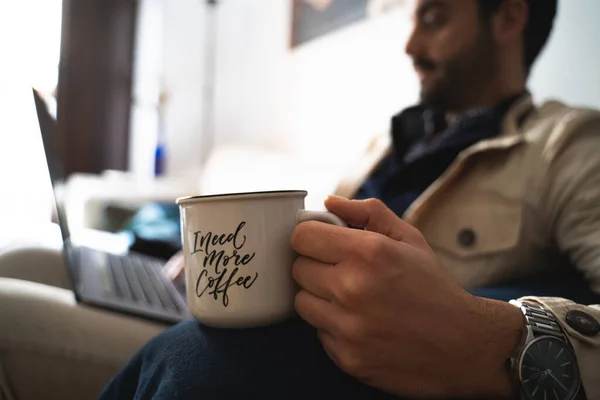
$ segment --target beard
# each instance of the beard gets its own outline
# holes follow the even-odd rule
[[[498,52],[496,44],[490,34],[480,34],[474,44],[463,49],[448,60],[436,63],[425,59],[414,59],[414,66],[430,73],[429,79],[424,79],[421,83],[420,97],[422,104],[441,112],[459,112],[475,106],[478,98],[488,84],[493,81],[498,72]]]

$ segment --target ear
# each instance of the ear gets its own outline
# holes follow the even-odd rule
[[[521,40],[529,17],[529,13],[528,6],[525,0],[504,0],[501,5],[499,10],[493,17],[492,24],[494,37],[499,44],[508,44]]]

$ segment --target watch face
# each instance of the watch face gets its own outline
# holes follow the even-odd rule
[[[544,336],[534,340],[525,347],[520,360],[520,378],[525,395],[532,400],[572,400],[576,394],[580,383],[580,377],[575,355],[568,345],[560,339],[548,336]]]

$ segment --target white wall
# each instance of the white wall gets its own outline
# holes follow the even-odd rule
[[[559,0],[559,11],[556,25],[549,44],[544,53],[538,61],[534,70],[530,86],[537,99],[541,100],[555,97],[572,104],[591,106],[600,109],[600,46],[598,42],[600,35],[600,26],[597,21],[600,14],[600,1],[594,0]]]
[[[205,0],[141,0],[138,14],[138,24],[136,34],[132,113],[131,122],[130,170],[140,178],[151,178],[154,173],[154,154],[159,134],[159,108],[162,113],[166,140],[167,162],[166,169],[172,175],[198,174],[198,154],[202,142],[201,133],[202,129],[203,85],[206,18]],[[161,94],[165,98],[164,102],[160,102]]]
[[[218,34],[215,126],[217,145],[232,142],[252,144],[283,150],[299,156],[308,173],[308,186],[314,182],[319,197],[332,188],[338,177],[369,137],[388,128],[389,116],[417,100],[418,85],[408,58],[404,54],[404,45],[410,24],[407,13],[401,8],[380,17],[355,24],[295,49],[289,49],[291,9],[289,0],[225,0],[218,8]],[[166,78],[172,98],[168,107],[169,173],[176,175],[200,170],[202,90],[203,65],[204,5],[201,0],[172,0],[165,3],[165,41],[164,62]],[[600,107],[600,52],[595,42],[600,35],[600,27],[595,20],[600,13],[600,0],[562,0],[552,41],[535,68],[530,86],[537,99],[556,97],[573,103]]]
[[[167,93],[169,99],[165,107],[165,117],[167,146],[167,171],[172,174],[181,174],[196,170],[199,165],[198,161],[201,143],[203,84],[204,64],[203,60],[205,23],[205,5],[203,0],[163,0],[164,8],[164,46],[163,55],[164,89]]]
[[[158,112],[161,83],[163,78],[164,20],[165,10],[163,6],[163,0],[144,0],[139,3],[135,50],[132,93],[133,101],[131,109],[129,158],[129,169],[139,177],[152,177],[154,173],[154,153],[158,136]]]
[[[287,152],[300,157],[306,165],[308,176],[324,186],[333,185],[351,157],[370,136],[387,128],[390,115],[416,99],[417,86],[408,61],[403,55],[403,44],[408,25],[406,18],[398,11],[372,21],[359,23],[296,49],[289,49],[291,0],[227,0],[218,7],[218,24],[215,128],[217,145],[233,142],[262,146]],[[203,67],[202,63],[204,3],[197,0],[165,1],[164,71],[171,98],[168,108],[169,174],[185,174],[201,169],[198,155],[201,147]]]
[[[290,53],[292,91],[291,110],[287,132],[290,137],[290,143],[304,155],[314,154],[313,163],[319,163],[324,171],[331,171],[325,177],[334,185],[339,175],[355,157],[356,152],[362,151],[366,142],[375,135],[388,130],[390,117],[401,109],[416,101],[418,93],[418,82],[412,71],[410,60],[403,53],[404,43],[408,35],[410,26],[405,10],[399,9],[384,16],[362,22],[299,48]]]

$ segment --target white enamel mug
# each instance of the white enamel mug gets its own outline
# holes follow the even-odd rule
[[[304,210],[305,191],[274,191],[186,197],[176,200],[180,207],[187,293],[187,301],[190,312],[196,319],[208,326],[224,328],[242,328],[269,325],[286,319],[294,315],[294,298],[298,288],[292,277],[292,265],[297,256],[291,247],[290,240],[294,227],[301,222],[312,220],[343,226],[347,226],[340,218],[329,212]]]

